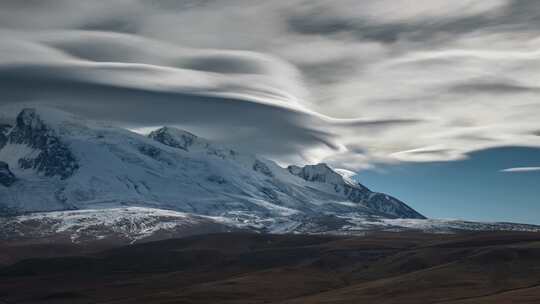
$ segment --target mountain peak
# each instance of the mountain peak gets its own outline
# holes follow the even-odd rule
[[[333,169],[328,164],[322,163],[312,165],[307,165],[303,167],[295,166],[289,166],[287,169],[290,173],[310,182],[314,182],[328,184],[334,188],[335,192],[341,194],[350,201],[364,206],[365,207],[378,212],[387,216],[413,218],[421,219],[425,217],[404,203],[393,197],[385,194],[370,191],[368,188],[353,180],[344,176]]]
[[[64,179],[72,175],[78,169],[78,165],[68,146],[59,137],[54,127],[55,123],[60,121],[65,117],[64,112],[46,109],[42,112],[32,108],[25,108],[17,115],[16,124],[7,135],[7,144],[20,145],[24,145],[38,153],[28,155],[19,159],[17,165],[23,169],[34,169],[38,172],[42,173],[46,176],[59,176]],[[47,120],[51,122],[51,125],[45,123],[40,113],[44,113]]]
[[[15,126],[8,135],[9,142],[15,144],[26,144],[35,149],[44,147],[46,144],[46,137],[51,136],[53,131],[48,128],[38,114],[36,109],[26,108],[21,111],[17,116]]]
[[[17,117],[16,122],[17,122],[17,126],[21,126],[30,125],[37,123],[41,123],[42,122],[38,119],[38,115],[36,109],[32,108],[26,108],[21,111]]]
[[[193,145],[193,144],[198,138],[197,136],[187,131],[172,127],[165,126],[161,128],[151,132],[148,137],[157,141],[165,145],[181,149],[187,151],[189,147]]]
[[[27,137],[32,130],[36,131],[39,130],[43,131],[47,130],[45,124],[38,113],[36,109],[32,108],[25,108],[17,115],[15,128],[26,135],[24,137]],[[22,141],[23,137],[19,137]],[[16,139],[15,136],[11,138]]]
[[[88,129],[88,127],[92,126],[96,123],[68,112],[52,107],[28,107],[21,109],[13,109],[7,108],[6,113],[3,117],[4,123],[0,122],[0,134],[3,130],[5,134],[10,133],[11,129],[16,129],[30,131],[46,130],[50,133],[62,133],[66,132],[79,133],[84,129]],[[0,112],[4,110],[4,108],[0,108]]]
[[[293,165],[288,167],[288,171],[292,174],[300,177],[308,181],[315,182],[328,183],[334,185],[350,184],[349,180],[344,178],[343,176],[332,169],[328,164],[324,163],[320,163],[313,165],[306,165],[303,167]]]

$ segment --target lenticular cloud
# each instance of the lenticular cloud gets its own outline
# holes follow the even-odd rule
[[[502,0],[482,1],[425,1],[417,7],[410,7],[407,1],[290,1],[255,2],[251,1],[158,3],[134,0],[119,0],[100,3],[77,1],[41,1],[31,6],[19,1],[4,1],[0,5],[0,80],[2,115],[8,117],[8,107],[17,108],[29,104],[58,107],[90,118],[104,120],[133,129],[146,130],[167,124],[180,126],[207,137],[241,146],[246,150],[270,156],[284,162],[327,162],[337,167],[357,169],[382,163],[409,161],[447,161],[465,158],[470,151],[503,146],[540,146],[537,118],[540,114],[539,59],[540,33],[537,20],[540,4],[533,1]]]

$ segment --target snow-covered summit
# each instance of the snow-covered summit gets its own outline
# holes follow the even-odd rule
[[[42,116],[37,113],[35,109],[23,109],[17,117],[15,126],[8,132],[6,143],[16,146],[25,146],[34,152],[18,159],[17,164],[10,164],[13,166],[17,165],[22,169],[33,169],[47,176],[59,176],[63,179],[70,177],[78,169],[78,165],[68,146],[63,143],[59,137],[59,133],[57,122],[63,121],[70,116],[60,114],[63,120],[57,120],[58,114],[51,119],[53,112],[49,111],[44,111],[43,116],[48,118],[48,124],[43,120]]]
[[[149,138],[150,138],[162,143],[162,144],[181,149],[186,151],[198,140],[197,136],[189,132],[175,128],[169,127],[163,127],[159,129],[154,131],[149,134]]]
[[[173,127],[166,126],[151,132],[148,137],[164,145],[175,148],[194,153],[201,153],[219,157],[222,158],[236,158],[240,153],[229,147],[214,143],[204,138],[195,135],[187,131]],[[251,158],[255,158],[255,156],[249,155],[243,155]]]
[[[362,186],[357,183],[351,180],[346,178],[341,174],[337,172],[325,163],[320,163],[315,165],[307,165],[303,167],[292,165],[287,168],[290,173],[298,176],[308,181],[315,182],[326,183],[334,185],[341,185]]]

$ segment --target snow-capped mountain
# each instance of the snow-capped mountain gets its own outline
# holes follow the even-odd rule
[[[420,214],[395,198],[372,192],[363,186],[340,175],[324,164],[312,166],[282,168],[272,161],[216,144],[179,129],[165,127],[153,132],[147,137],[122,129],[91,121],[52,109],[24,109],[17,116],[13,127],[4,132],[4,143],[0,151],[1,170],[0,205],[14,213],[114,207],[129,205],[159,208],[204,215],[237,217],[243,214],[264,218],[296,215],[327,214],[353,214],[376,215],[392,218],[424,218]]]
[[[266,232],[286,233],[354,233],[368,229],[393,229],[397,227],[415,229],[408,226],[431,227],[448,222],[426,222],[425,217],[397,199],[385,194],[374,192],[325,164],[282,167],[270,160],[221,145],[176,128],[163,127],[146,136],[99,122],[91,121],[54,109],[24,109],[14,117],[10,125],[3,124],[0,130],[0,214],[4,215],[2,231],[12,231],[2,237],[10,237],[23,230],[30,235],[65,232],[88,239],[89,230],[96,238],[102,235],[122,235],[126,239],[137,240],[168,229],[184,235],[203,226],[213,228],[208,232],[239,228]],[[39,223],[35,232],[23,223]]]

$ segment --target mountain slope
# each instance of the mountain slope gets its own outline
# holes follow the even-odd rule
[[[165,209],[202,215],[222,217],[238,225],[274,230],[290,229],[294,225],[309,222],[311,218],[329,217],[334,219],[367,216],[385,218],[413,218],[420,219],[424,217],[402,202],[387,195],[372,192],[365,187],[339,174],[325,164],[311,166],[282,168],[272,161],[217,144],[179,129],[165,127],[151,133],[148,137],[98,122],[90,121],[54,109],[24,109],[17,116],[14,125],[2,128],[3,140],[0,150],[0,209],[4,214],[66,210],[112,208],[130,206]]]
[[[279,233],[342,235],[366,235],[377,232],[420,232],[444,234],[458,234],[462,232],[487,231],[540,232],[540,226],[508,223],[488,223],[453,220],[421,219],[389,219],[370,217],[340,218],[333,216],[279,218],[274,221],[266,220],[246,224],[227,217],[211,217],[160,209],[137,207],[123,207],[121,208],[92,209],[44,212],[16,216],[0,217],[0,247],[2,242],[13,243],[21,242],[42,244],[46,243],[61,244],[102,245],[106,246],[146,242],[156,240],[181,237],[199,234],[238,231],[267,231]]]
[[[137,207],[122,208],[94,209],[47,212],[0,218],[0,241],[38,241],[58,244],[65,243],[110,243],[116,245],[125,244],[171,238],[176,238],[198,234],[237,231],[234,227],[217,221],[211,218],[166,210]]]

